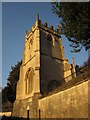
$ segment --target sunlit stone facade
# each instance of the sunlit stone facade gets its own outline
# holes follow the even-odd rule
[[[37,103],[40,96],[43,95],[47,94],[58,87],[72,79],[75,75],[74,60],[73,60],[72,64],[68,64],[68,60],[65,58],[64,53],[64,48],[62,45],[62,40],[60,36],[60,30],[57,28],[58,29],[54,30],[53,26],[48,27],[47,23],[43,24],[42,25],[42,21],[38,18],[40,17],[38,15],[35,23],[36,24],[32,26],[31,30],[26,32],[26,34],[24,46],[24,50],[22,60],[22,64],[20,68],[20,73],[19,80],[17,84],[16,100],[14,104],[13,111],[13,116],[23,117],[27,117],[27,110],[29,110],[31,111],[30,115],[32,115],[29,117],[38,117],[37,110],[35,109],[38,109]]]

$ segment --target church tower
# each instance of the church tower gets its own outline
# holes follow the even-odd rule
[[[24,48],[23,56],[22,60],[22,64],[20,68],[20,74],[18,84],[17,82],[16,100],[14,104],[13,113],[13,115],[17,116],[21,116],[26,117],[26,115],[25,110],[32,109],[33,109],[35,115],[35,112],[33,107],[30,108],[30,106],[35,106],[33,102],[36,98],[34,100],[34,95],[37,94],[38,94],[38,96],[47,94],[53,90],[60,86],[65,82],[69,81],[72,77],[76,75],[74,73],[75,71],[74,64],[73,62],[70,66],[68,63],[68,61],[64,56],[64,48],[62,45],[62,40],[60,36],[60,30],[57,26],[57,28],[55,31],[52,25],[49,28],[47,23],[42,24],[42,22],[39,18],[39,15],[37,15],[36,21],[35,25],[33,25],[30,31],[26,31],[25,41]],[[16,112],[16,108],[18,110],[19,108],[19,111]],[[70,76],[70,78],[67,78],[67,76]],[[72,72],[73,74],[73,76],[71,76]]]

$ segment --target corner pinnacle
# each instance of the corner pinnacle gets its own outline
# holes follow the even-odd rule
[[[37,12],[36,19],[37,20],[39,20],[39,14]]]

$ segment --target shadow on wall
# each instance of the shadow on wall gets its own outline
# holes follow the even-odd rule
[[[88,120],[88,118],[26,118],[14,117],[9,117],[3,116],[1,120],[51,120],[49,119],[54,120]]]
[[[63,84],[65,82],[63,78],[64,74],[64,72],[63,74],[64,68],[62,58],[60,46],[60,43],[55,41],[53,43],[53,39],[51,34],[46,34],[46,32],[42,32],[41,30],[40,35],[41,33],[40,37],[41,35],[40,47],[41,45],[40,54],[41,52],[40,61],[40,93],[44,96],[48,95],[47,94]]]
[[[24,118],[20,117],[22,118],[18,117],[9,117],[3,116],[1,120],[30,120],[30,118]]]

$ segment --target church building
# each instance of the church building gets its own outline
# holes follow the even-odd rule
[[[26,31],[26,32],[23,55],[22,60],[22,64],[20,68],[20,74],[19,79],[17,83],[16,99],[13,107],[13,111],[12,115],[14,116],[28,118],[26,117],[34,118],[38,118],[39,116],[39,111],[38,100],[42,97],[46,95],[48,95],[48,93],[53,91],[66,82],[70,81],[72,78],[76,76],[75,73],[74,61],[72,58],[72,62],[70,65],[64,55],[64,48],[62,45],[62,40],[60,34],[60,28],[56,27],[58,28],[54,30],[53,26],[48,27],[48,24],[46,23],[42,24],[42,22],[39,18],[39,15],[37,15],[35,25],[33,25],[30,31]]]

